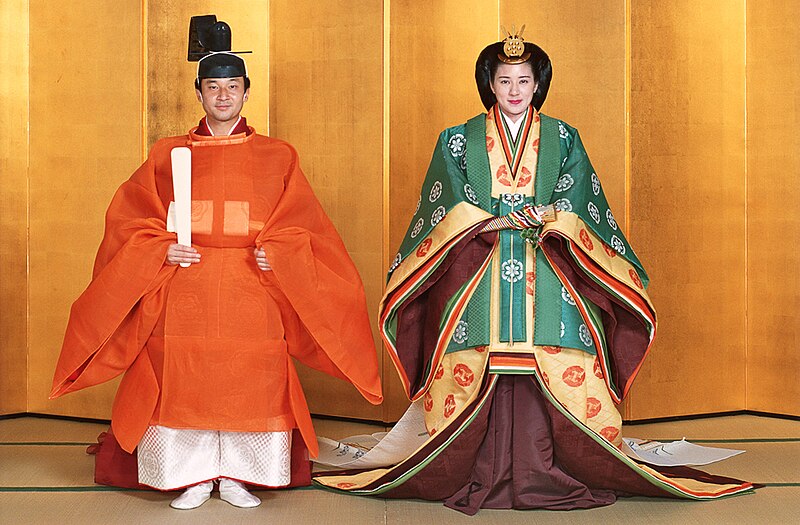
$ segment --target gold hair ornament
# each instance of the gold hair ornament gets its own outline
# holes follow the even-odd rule
[[[530,52],[525,52],[525,44],[522,35],[526,26],[523,24],[519,32],[517,34],[515,26],[512,25],[512,31],[508,32],[505,27],[501,26],[503,33],[507,34],[503,41],[503,53],[498,53],[498,58],[503,62],[509,64],[517,64],[525,62],[530,58]]]

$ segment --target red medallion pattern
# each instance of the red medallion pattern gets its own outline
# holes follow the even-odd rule
[[[489,346],[483,345],[485,346],[481,346],[475,347],[475,351],[479,353],[482,353],[486,351],[488,347]]]
[[[528,295],[534,295],[535,272],[536,271],[526,272],[526,291]]]
[[[553,346],[544,346],[543,349],[546,353],[553,355],[559,354],[562,350],[562,348],[561,347]]]
[[[641,280],[637,272],[633,269],[629,269],[629,274],[634,283],[638,288],[643,289],[643,285]]]
[[[532,174],[530,170],[526,167],[522,167],[517,186],[519,188],[525,187],[529,183],[531,182],[532,178]]]
[[[487,153],[489,153],[493,150],[494,144],[494,139],[491,137],[487,136],[486,139],[486,143]]]
[[[567,368],[562,375],[562,378],[567,385],[571,387],[577,387],[583,384],[585,380],[585,370],[580,366],[572,366]]]
[[[336,485],[338,487],[336,488],[347,489],[356,486],[356,484],[355,483],[345,482],[341,482]]]
[[[539,152],[540,139],[538,138],[536,139],[535,139],[532,145],[535,152]]]
[[[444,373],[444,370],[442,365],[440,364],[437,369],[435,373],[434,379],[436,379],[437,380],[442,378]]]
[[[616,250],[615,250],[609,246],[607,244],[603,243],[603,247],[605,251],[610,258],[613,258],[617,256],[617,254]]]
[[[601,402],[596,398],[592,397],[588,397],[586,401],[587,404],[586,409],[586,415],[587,419],[593,418],[600,413],[602,406]]]
[[[593,243],[588,233],[585,229],[581,229],[579,235],[581,241],[585,248],[590,251],[594,249]]]
[[[416,252],[416,257],[422,258],[426,256],[430,250],[432,243],[432,238],[427,238],[420,244]]]
[[[617,439],[620,433],[620,429],[612,426],[604,427],[599,433],[609,441],[613,442]]]
[[[434,428],[433,428],[429,430],[429,435],[432,436],[438,431]]]
[[[505,186],[511,186],[511,181],[509,175],[508,169],[505,165],[501,165],[496,172],[495,176],[499,183]]]
[[[600,359],[595,359],[593,366],[593,372],[596,377],[604,380],[604,376],[601,364],[599,360]]]
[[[444,402],[444,418],[448,418],[455,412],[456,406],[455,400],[453,394],[448,394]]]
[[[474,380],[474,373],[466,364],[460,363],[454,367],[453,372],[453,376],[455,380],[460,386],[464,387],[468,386],[472,384]]]
[[[431,412],[433,407],[433,400],[432,396],[430,392],[426,392],[424,399],[423,405],[426,412]]]
[[[541,372],[542,378],[545,384],[545,385],[549,386],[550,384],[549,377],[546,372],[542,371]]]

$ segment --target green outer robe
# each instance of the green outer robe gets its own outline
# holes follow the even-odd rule
[[[388,275],[389,280],[394,270],[427,238],[446,214],[459,203],[468,203],[496,216],[501,215],[499,202],[491,197],[491,180],[488,156],[486,151],[485,114],[481,114],[460,125],[445,129],[439,136],[422,188],[417,208]],[[603,242],[635,267],[645,287],[649,284],[646,272],[615,220],[601,186],[576,129],[559,120],[541,114],[541,143],[536,175],[534,205],[553,204],[557,210],[573,212],[579,216]],[[537,247],[534,345],[573,348],[596,354],[595,344],[579,331],[583,321],[574,300],[562,286],[546,258],[541,255],[541,247]],[[487,271],[461,317],[468,329],[466,336],[449,342],[447,353],[490,344],[490,285],[491,271]],[[517,309],[518,315],[524,315],[524,310]],[[393,318],[387,328],[391,333]]]

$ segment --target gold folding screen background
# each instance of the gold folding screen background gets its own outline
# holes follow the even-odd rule
[[[798,315],[800,308],[800,214],[796,211],[800,196],[800,141],[797,131],[800,120],[800,31],[797,21],[800,16],[800,3],[770,0],[747,2],[747,270],[748,274],[747,313],[747,405],[749,409],[800,415],[800,341]]]
[[[5,0],[0,6],[0,24],[4,29],[0,34],[0,61],[6,74],[0,75],[0,100],[4,109],[0,114],[0,175],[2,182],[0,189],[0,414],[27,411],[27,269],[28,143],[29,79],[28,45],[29,33],[27,0]]]
[[[289,141],[298,149],[303,167],[325,209],[336,224],[361,273],[375,318],[385,270],[403,235],[439,130],[464,121],[482,109],[473,81],[474,60],[481,48],[499,35],[499,25],[527,24],[525,35],[548,51],[554,63],[553,84],[543,111],[578,127],[610,202],[653,279],[652,296],[660,314],[660,335],[625,408],[630,419],[747,409],[800,414],[796,325],[800,283],[793,270],[799,261],[791,240],[799,237],[800,223],[793,212],[800,155],[792,130],[798,124],[798,30],[790,24],[798,9],[778,1],[715,0],[710,3],[633,1],[411,0],[304,0],[204,1],[89,0],[63,5],[40,0],[8,0],[0,10],[0,18],[10,30],[0,35],[0,56],[9,75],[0,80],[4,104],[0,150],[3,173],[0,307],[0,414],[26,411],[107,418],[115,385],[104,385],[52,402],[46,396],[71,303],[88,282],[105,209],[116,187],[136,168],[151,143],[165,135],[185,132],[202,114],[191,87],[195,66],[185,61],[188,16],[213,13],[232,24],[234,48],[254,50],[247,60],[254,87],[244,113],[258,130]],[[406,405],[388,358],[382,361],[387,404],[377,408],[364,403],[349,385],[303,371],[309,403],[315,412],[373,419],[396,419]]]
[[[630,403],[631,414],[642,417],[735,410],[745,407],[745,142],[745,110],[744,1],[720,0],[700,4],[688,0],[676,2],[638,2],[631,14],[631,136],[630,235],[652,278],[651,292],[660,316],[658,341],[643,369]]]
[[[141,6],[139,2],[98,1],[55,4],[43,1],[30,1],[30,60],[29,165],[27,181],[29,186],[28,283],[28,411],[95,417],[107,416],[115,385],[107,384],[55,401],[48,400],[54,366],[71,303],[90,281],[93,258],[102,235],[104,213],[116,188],[140,162],[142,65],[141,60]]]
[[[383,266],[381,243],[373,241],[382,238],[383,177],[382,168],[382,124],[383,90],[382,49],[383,19],[381,2],[332,1],[328,2],[298,2],[294,0],[273,0],[270,11],[270,135],[289,141],[298,150],[301,166],[323,207],[336,226],[362,277],[375,326],[377,322],[376,306],[381,294]],[[381,420],[388,405],[374,406],[363,400],[351,385],[298,365],[298,370],[312,412]]]

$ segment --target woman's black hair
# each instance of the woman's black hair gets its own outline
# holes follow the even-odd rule
[[[503,42],[497,42],[485,47],[480,54],[476,63],[475,77],[477,86],[483,104],[488,111],[497,101],[491,89],[491,83],[498,67],[503,63],[497,55],[503,53]],[[531,42],[525,42],[525,52],[530,52],[530,57],[524,63],[530,63],[537,87],[532,99],[532,105],[539,111],[544,102],[549,90],[552,74],[552,69],[549,57],[541,48]]]

